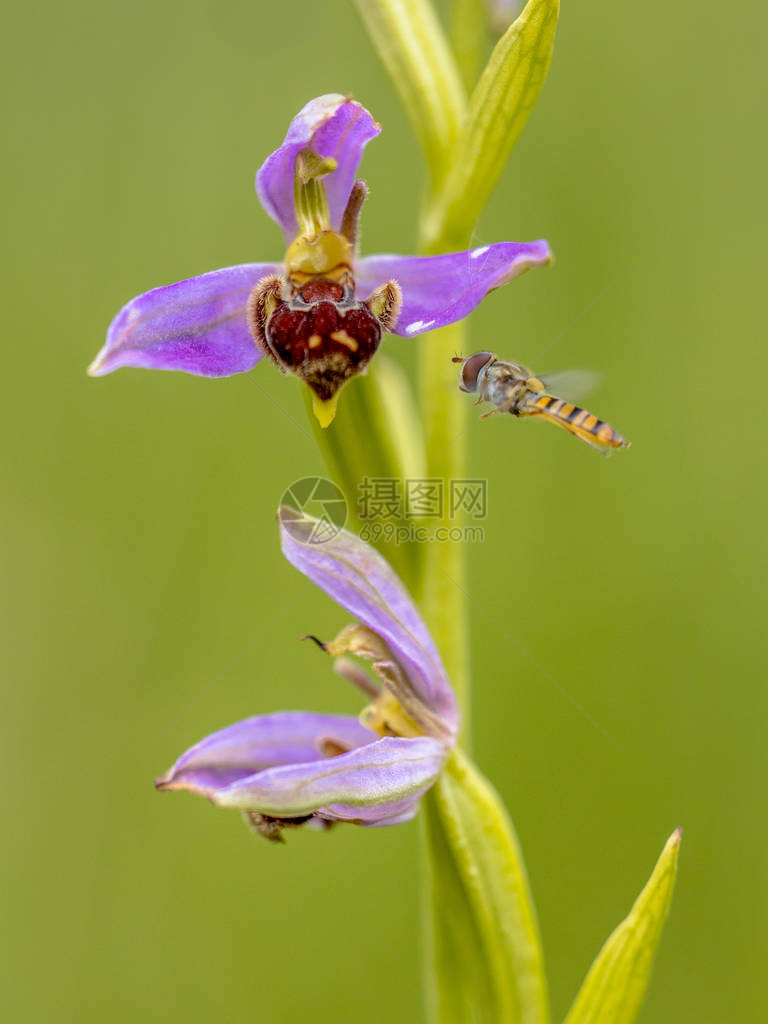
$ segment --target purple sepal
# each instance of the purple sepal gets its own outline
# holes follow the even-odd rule
[[[305,105],[292,121],[283,144],[266,159],[257,174],[256,189],[264,209],[283,230],[287,242],[292,242],[298,231],[294,207],[294,167],[297,154],[305,147],[310,147],[321,156],[336,158],[337,169],[323,178],[327,197],[332,227],[338,231],[356,175],[365,144],[380,133],[380,127],[362,105],[339,94],[328,94],[314,99]]]
[[[167,286],[156,288],[135,298],[122,308],[110,325],[105,345],[87,371],[93,376],[102,376],[121,367],[174,370],[207,377],[226,377],[252,369],[261,357],[248,328],[246,313],[247,300],[255,284],[263,277],[280,272],[280,265],[275,263],[254,263],[220,269]]]
[[[279,818],[316,814],[320,817],[371,824],[402,814],[406,806],[415,803],[432,784],[441,770],[446,754],[445,746],[428,737],[408,738],[386,737],[346,753],[310,763],[281,766],[265,770],[209,795],[218,806],[254,811]]]
[[[406,337],[411,337],[462,319],[478,306],[488,292],[503,285],[532,267],[547,265],[551,259],[551,252],[547,241],[541,240],[529,243],[501,242],[458,253],[433,256],[374,255],[362,258],[356,264],[355,275],[358,294],[366,299],[376,288],[390,280],[397,281],[402,291],[402,306],[398,319],[391,332]]]
[[[370,546],[345,529],[322,543],[312,543],[310,538],[315,536],[317,521],[310,517],[298,518],[293,511],[284,506],[278,512],[283,552],[289,562],[322,589],[335,601],[386,642],[421,701],[441,720],[449,734],[455,734],[458,724],[458,711],[454,694],[432,639],[407,590],[383,557]]]
[[[250,719],[212,735],[182,756],[168,773],[155,782],[159,789],[186,789],[207,797],[217,805],[281,819],[299,818],[312,814],[324,820],[354,822],[367,825],[395,824],[412,817],[420,797],[433,783],[443,765],[447,748],[429,737],[403,738],[387,737],[378,739],[354,720],[341,716],[286,713]],[[370,740],[334,756],[322,756],[322,743],[329,738],[341,744],[346,740]],[[303,752],[311,756],[306,762],[263,764],[264,755],[286,757]]]
[[[269,767],[319,760],[324,757],[323,742],[329,740],[341,748],[355,748],[371,742],[378,736],[365,727],[353,716],[292,711],[252,717],[211,734],[184,753],[166,774],[157,780],[158,787],[164,789],[182,788],[207,796]]]

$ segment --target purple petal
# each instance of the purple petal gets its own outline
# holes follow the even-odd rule
[[[540,240],[529,243],[497,243],[458,253],[423,257],[414,256],[376,255],[365,257],[357,262],[355,276],[358,294],[366,299],[374,289],[390,280],[396,280],[402,290],[402,309],[392,333],[409,337],[452,323],[465,317],[478,306],[488,292],[503,285],[532,267],[546,265],[552,258],[547,241]]]
[[[362,105],[339,94],[328,94],[310,101],[294,118],[282,145],[267,158],[257,174],[256,188],[264,209],[284,231],[287,242],[293,241],[298,229],[294,207],[294,167],[297,154],[306,146],[313,148],[320,156],[336,158],[338,165],[336,170],[324,177],[332,227],[338,230],[357,172],[364,146],[381,131],[380,127]]]
[[[91,376],[102,376],[124,366],[180,371],[207,377],[225,377],[252,369],[261,357],[248,328],[245,308],[250,292],[260,279],[280,271],[279,264],[256,263],[223,268],[167,286],[156,288],[133,299],[119,312],[110,325],[105,345],[89,368]]]
[[[354,748],[373,742],[377,735],[362,726],[357,718],[351,716],[301,712],[283,712],[246,719],[208,736],[183,754],[169,771],[155,783],[160,789],[186,789],[211,797],[220,790],[273,766],[323,760],[322,741],[330,739],[341,747]]]
[[[405,587],[382,556],[359,538],[344,529],[326,541],[312,543],[309,538],[328,535],[315,530],[318,522],[310,517],[298,518],[292,510],[282,505],[279,515],[283,553],[291,564],[314,582],[339,604],[385,641],[406,673],[418,697],[443,723],[450,734],[454,734],[458,723],[456,700],[431,637]]]
[[[446,754],[446,747],[438,741],[427,737],[407,738],[385,737],[346,753],[321,760],[270,768],[209,794],[216,805],[252,811],[279,818],[302,816],[315,813],[324,818],[374,824],[382,820],[402,817],[433,783],[442,767]]]

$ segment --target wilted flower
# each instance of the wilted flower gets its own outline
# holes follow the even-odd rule
[[[255,179],[262,206],[284,231],[287,248],[283,262],[248,264],[224,268],[145,293],[129,302],[110,324],[105,345],[88,371],[101,376],[123,366],[176,370],[214,378],[249,371],[267,354],[283,371],[295,373],[312,388],[316,414],[324,427],[333,417],[338,389],[351,377],[365,371],[385,331],[410,337],[464,318],[488,293],[531,267],[548,263],[551,255],[546,241],[490,244],[464,252],[429,257],[382,255],[357,258],[357,222],[367,187],[355,177],[365,144],[381,131],[365,108],[348,98],[333,94],[313,99],[294,117],[282,146],[268,157]]]
[[[283,828],[309,823],[322,828],[340,820],[373,827],[407,822],[416,812],[419,799],[434,782],[456,737],[459,716],[455,698],[429,633],[404,586],[381,555],[350,532],[342,531],[320,545],[311,541],[317,522],[284,506],[278,511],[283,553],[294,566],[356,618],[329,644],[314,640],[336,659],[337,672],[363,690],[373,700],[358,717],[306,712],[283,712],[250,718],[211,735],[187,751],[155,785],[161,790],[186,789],[206,797],[219,806],[240,809],[254,828],[268,838],[279,839]],[[377,682],[354,657],[371,663]]]

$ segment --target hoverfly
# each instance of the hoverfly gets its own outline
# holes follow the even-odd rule
[[[496,408],[484,414],[482,419],[497,412],[508,413],[519,417],[536,416],[563,428],[603,454],[609,454],[610,450],[630,446],[628,442],[608,424],[586,410],[554,395],[552,391],[558,389],[560,384],[584,375],[574,374],[552,375],[542,379],[520,364],[500,360],[493,352],[483,351],[467,357],[453,357],[453,363],[461,363],[459,390],[478,395],[476,403],[491,402]]]

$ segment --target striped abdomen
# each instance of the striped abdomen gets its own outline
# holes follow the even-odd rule
[[[586,410],[564,400],[550,395],[529,393],[525,398],[518,412],[519,416],[540,415],[557,425],[562,427],[592,446],[602,449],[614,449],[627,446],[628,442],[606,422],[601,420]]]

